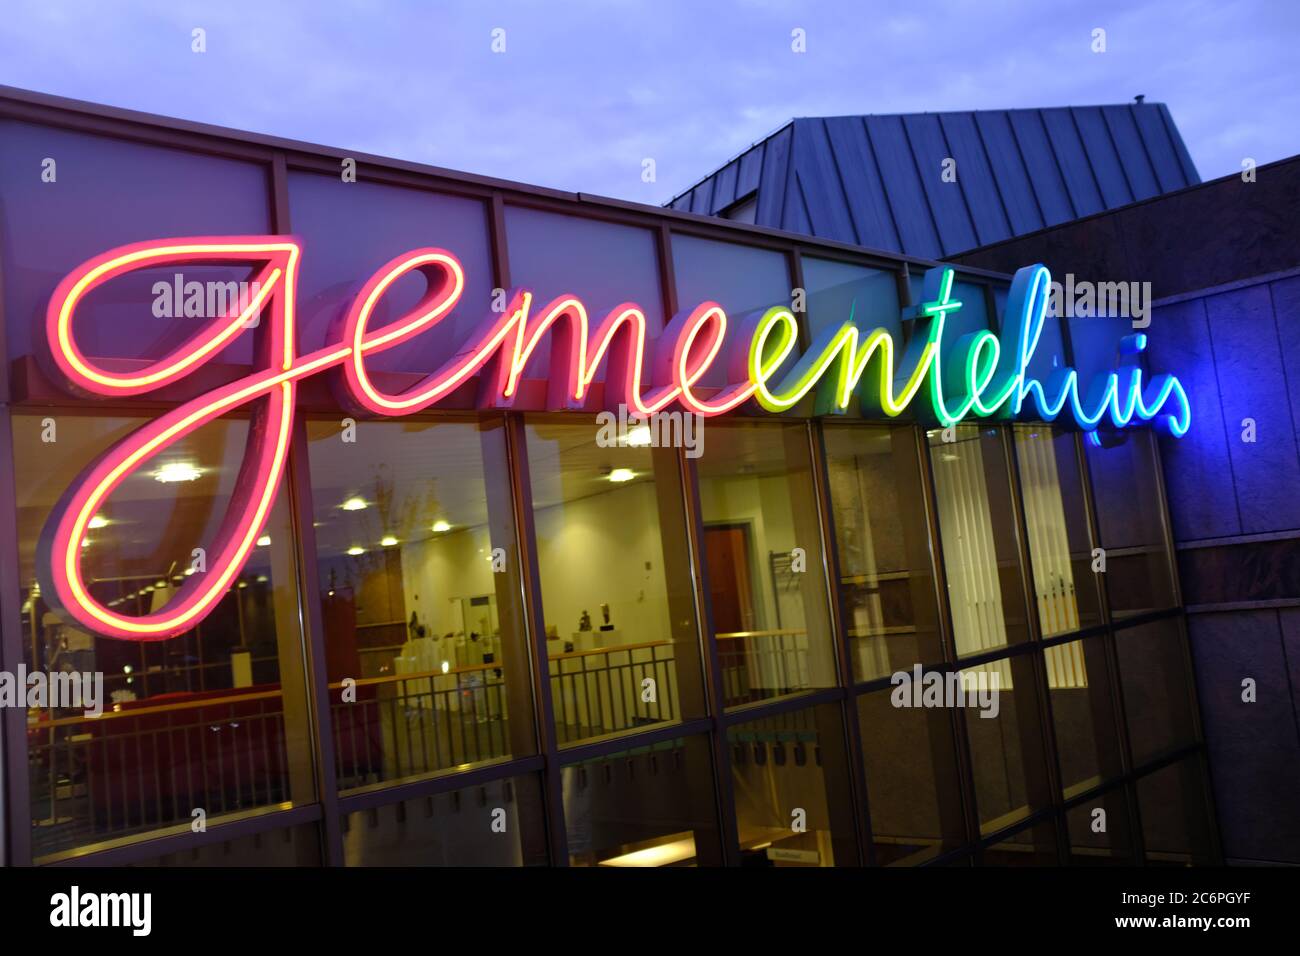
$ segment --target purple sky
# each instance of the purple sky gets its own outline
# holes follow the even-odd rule
[[[793,116],[808,116],[1129,102],[1135,93],[1168,104],[1203,179],[1237,172],[1244,156],[1262,163],[1300,153],[1300,4],[1294,0],[1188,2],[972,0],[881,2],[854,0],[711,2],[707,0],[551,0],[534,2],[346,0],[301,4],[238,0],[118,0],[110,3],[55,0],[5,0],[0,26],[0,83],[120,106],[539,184],[653,203],[664,202]],[[207,30],[207,53],[191,53],[192,28]],[[791,52],[791,30],[806,31],[807,53]],[[1106,29],[1107,52],[1090,51],[1095,27]],[[642,159],[656,160],[657,182],[642,182]],[[506,52],[491,52],[493,28],[505,29]]]

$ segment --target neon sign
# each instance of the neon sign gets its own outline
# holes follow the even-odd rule
[[[910,310],[917,326],[900,359],[889,331],[863,328],[851,317],[821,333],[786,373],[779,373],[798,347],[798,320],[790,308],[778,307],[734,321],[713,301],[677,315],[653,342],[647,341],[647,318],[638,305],[623,302],[594,326],[579,298],[563,295],[535,312],[532,293],[517,289],[504,312],[490,316],[450,360],[412,387],[394,395],[378,389],[367,369],[367,357],[414,339],[452,313],[465,288],[465,273],[453,253],[427,247],[394,258],[371,277],[331,332],[329,345],[305,355],[296,354],[296,295],[301,247],[292,237],[256,236],[157,240],[114,249],[84,263],[57,286],[47,310],[46,336],[54,366],[76,392],[113,397],[136,396],[178,382],[218,355],[257,315],[253,373],[176,407],[122,440],[84,470],[56,506],[42,533],[37,558],[46,599],[83,626],[108,637],[136,641],[161,641],[192,628],[214,608],[244,565],[269,515],[287,459],[298,383],[329,371],[343,400],[370,415],[401,416],[426,410],[477,376],[480,408],[511,408],[526,367],[545,334],[551,337],[547,408],[583,409],[600,363],[608,359],[604,404],[646,416],[674,405],[703,416],[722,415],[747,405],[773,412],[787,411],[812,394],[816,415],[843,413],[857,396],[868,417],[897,417],[921,394],[928,400],[928,417],[945,427],[972,416],[1015,418],[1031,405],[1037,419],[1053,422],[1066,413],[1083,430],[1151,422],[1180,437],[1190,425],[1190,408],[1185,390],[1172,374],[1145,380],[1137,365],[1101,376],[1081,395],[1076,371],[1058,368],[1044,383],[1026,373],[1045,321],[1051,276],[1042,265],[1020,269],[1011,285],[1002,334],[974,331],[950,345],[944,341],[947,317],[962,307],[952,296],[953,270],[941,266],[926,273],[922,303]],[[82,543],[94,516],[124,479],[204,424],[245,405],[252,406],[247,446],[231,503],[208,552],[207,571],[187,577],[165,608],[139,617],[120,614],[92,597],[81,570]],[[252,301],[235,304],[170,353],[133,372],[98,366],[80,350],[72,327],[77,307],[96,287],[133,270],[190,263],[258,263]],[[424,276],[427,291],[412,310],[379,329],[369,325],[376,308],[397,280],[413,271]],[[720,358],[729,380],[721,389],[700,382]],[[1134,355],[1146,347],[1145,335],[1126,336],[1121,350]],[[862,383],[874,361],[876,387]]]

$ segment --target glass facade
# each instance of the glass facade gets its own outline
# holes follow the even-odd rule
[[[78,856],[145,865],[1020,865],[1214,861],[1217,852],[1155,442],[1143,431],[1095,445],[1047,425],[988,422],[942,430],[922,422],[739,413],[704,423],[698,447],[661,446],[630,433],[605,441],[595,411],[547,411],[543,349],[530,362],[516,406],[481,410],[470,386],[439,410],[383,420],[359,419],[319,382],[302,388],[283,487],[247,565],[203,623],[166,641],[113,641],[66,625],[35,583],[42,528],[63,490],[108,446],[191,395],[183,387],[138,401],[85,402],[44,380],[25,321],[69,268],[114,244],[166,235],[295,230],[304,240],[302,351],[318,347],[360,280],[393,255],[424,244],[456,249],[469,277],[459,306],[429,339],[388,352],[374,368],[395,392],[446,358],[505,286],[583,297],[595,321],[626,299],[643,306],[652,336],[673,313],[711,298],[736,315],[788,302],[802,280],[813,333],[847,309],[893,313],[912,288],[908,266],[720,224],[675,233],[654,211],[606,209],[599,222],[575,202],[466,182],[451,190],[407,173],[341,186],[324,157],[223,159],[116,141],[104,153],[127,169],[132,149],[164,171],[159,191],[203,176],[236,198],[132,218],[101,208],[87,234],[56,218],[40,269],[25,259],[34,185],[8,172],[45,150],[40,128],[4,124],[0,187],[8,372],[0,435],[13,519],[0,565],[6,667],[103,671],[109,702],[101,718],[50,707],[28,712],[7,728],[9,859],[40,864]],[[93,524],[83,563],[95,597],[125,614],[164,608],[226,512],[251,426],[237,414],[206,425],[116,489]],[[121,320],[125,333],[102,346],[105,358],[150,358],[175,344],[163,329],[135,337],[127,304],[149,294],[134,286],[90,304],[87,325]],[[1001,281],[971,275],[957,284],[969,329],[987,328]],[[246,372],[252,346],[240,346],[206,369],[219,382]],[[399,287],[378,325],[420,301],[419,287]],[[102,149],[94,135],[58,132],[71,157]]]

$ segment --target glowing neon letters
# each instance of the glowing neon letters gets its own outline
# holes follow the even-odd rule
[[[477,377],[479,406],[508,409],[516,399],[526,366],[545,335],[551,335],[548,408],[587,409],[598,366],[607,359],[603,404],[644,416],[673,406],[708,417],[747,407],[779,412],[794,408],[810,395],[815,414],[843,413],[857,395],[867,416],[898,416],[922,393],[929,399],[919,418],[945,426],[969,417],[1017,417],[1029,408],[1037,419],[1053,421],[1068,411],[1073,423],[1086,430],[1150,420],[1181,436],[1191,423],[1188,399],[1176,377],[1160,374],[1147,383],[1136,363],[1097,378],[1082,395],[1075,370],[1057,369],[1046,383],[1028,376],[1050,294],[1050,275],[1042,265],[1020,269],[1012,282],[1001,336],[982,330],[945,343],[945,322],[962,304],[952,298],[953,271],[934,268],[925,277],[923,301],[911,310],[916,326],[901,357],[889,331],[861,326],[852,315],[822,332],[783,374],[798,345],[798,319],[783,306],[734,320],[715,302],[704,302],[672,319],[659,337],[648,342],[646,316],[634,303],[622,303],[594,324],[580,300],[566,294],[538,309],[530,292],[517,289],[504,311],[490,316],[443,366],[400,394],[381,391],[369,374],[366,357],[404,343],[435,326],[454,310],[466,285],[463,269],[453,253],[431,247],[414,250],[388,262],[365,284],[322,348],[301,357],[296,350],[296,295],[301,246],[284,236],[172,238],[117,248],[85,263],[59,284],[47,309],[46,336],[54,368],[78,392],[113,397],[136,396],[176,383],[219,354],[257,314],[254,372],[175,408],[126,438],[86,468],[52,512],[41,537],[38,560],[45,598],[82,626],[112,638],[157,641],[185,632],[206,616],[233,583],[266,523],[287,460],[298,383],[329,370],[342,400],[373,416],[402,416],[429,408]],[[141,616],[122,615],[94,599],[81,572],[82,543],[92,519],[123,480],[196,428],[245,404],[252,407],[247,447],[227,514],[207,552],[206,571],[188,576],[164,609]],[[169,354],[132,371],[105,369],[82,353],[72,327],[78,305],[94,288],[133,270],[189,263],[254,263],[257,296],[245,305],[238,302]],[[412,271],[423,275],[427,291],[413,310],[378,329],[369,321],[392,284]],[[719,360],[728,373],[726,386],[707,389],[700,382]],[[1132,355],[1145,349],[1145,335],[1126,337],[1122,349]]]

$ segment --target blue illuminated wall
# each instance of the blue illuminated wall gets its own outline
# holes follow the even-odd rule
[[[1176,370],[1191,395],[1194,426],[1183,440],[1162,440],[1163,469],[1224,851],[1228,861],[1300,863],[1300,501],[1300,222],[1300,161],[1299,157],[1256,169],[1253,182],[1236,175],[957,256],[965,264],[1007,271],[1027,262],[1044,261],[1055,275],[1100,281],[1149,281],[1156,304],[1149,329],[1151,368]],[[1246,680],[1254,682],[1255,702],[1243,701]]]

